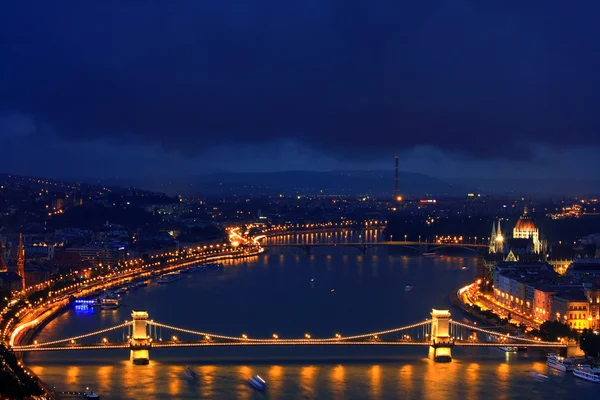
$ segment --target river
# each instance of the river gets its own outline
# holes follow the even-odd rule
[[[269,384],[269,399],[391,399],[395,398],[460,399],[496,398],[500,399],[569,397],[577,389],[583,398],[595,392],[596,385],[572,377],[550,374],[539,352],[507,354],[497,349],[453,349],[454,362],[446,364],[433,363],[427,356],[426,348],[388,348],[368,346],[362,348],[348,347],[326,348],[283,348],[153,349],[149,366],[131,366],[127,350],[31,353],[25,361],[45,382],[59,390],[80,390],[89,387],[99,393],[103,399],[162,399],[166,398],[211,399],[263,399],[244,383],[251,375],[260,374]],[[95,310],[88,314],[70,310],[49,323],[36,339],[41,342],[72,336],[112,326],[130,318],[131,310],[147,310],[151,319],[170,325],[207,332],[255,337],[303,337],[307,332],[314,337],[331,337],[336,333],[350,335],[398,327],[427,319],[432,308],[449,308],[448,293],[474,280],[475,258],[448,256],[434,259],[404,255],[392,248],[371,249],[363,256],[355,248],[315,248],[310,256],[297,249],[275,249],[264,255],[227,264],[224,269],[189,274],[183,279],[164,285],[152,284],[125,295],[125,305],[117,310]],[[193,366],[200,376],[194,381],[184,378],[185,365]],[[551,375],[548,381],[538,381],[531,375],[535,372]],[[454,319],[465,319],[457,310],[452,310]],[[408,283],[414,286],[412,292],[403,290]]]

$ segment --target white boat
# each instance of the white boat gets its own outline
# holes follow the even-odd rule
[[[563,372],[572,371],[575,367],[573,362],[571,359],[560,356],[556,354],[549,354],[547,358],[547,364],[549,367]]]
[[[101,302],[101,308],[104,309],[116,309],[122,305],[120,300],[119,298],[115,299],[111,298],[103,298]]]
[[[437,255],[437,253],[435,252],[427,252],[423,253],[423,256],[426,257],[436,257]]]
[[[544,381],[550,380],[549,379],[548,375],[543,374],[538,372],[532,372],[532,376],[536,379]]]
[[[405,286],[405,291],[407,291],[407,292],[412,290],[413,288],[414,287],[410,284],[409,284]]]
[[[518,350],[518,348],[517,347],[507,346],[500,346],[499,348],[504,351],[507,352],[517,352]]]
[[[248,380],[248,383],[254,388],[260,391],[265,391],[267,388],[266,382],[258,375],[254,376]]]
[[[169,283],[179,279],[182,277],[181,274],[177,273],[171,273],[161,276],[157,281],[157,283]]]
[[[573,374],[577,377],[583,379],[596,383],[600,383],[600,368],[593,368],[589,366],[579,366],[573,370]]]

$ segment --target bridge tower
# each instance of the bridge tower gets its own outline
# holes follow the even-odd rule
[[[453,340],[450,336],[450,318],[451,314],[449,310],[440,310],[432,309],[431,316],[431,344],[429,354],[434,361],[439,362],[449,362],[452,360],[451,351],[453,344]]]
[[[145,365],[149,363],[149,351],[151,347],[151,340],[148,335],[147,326],[148,313],[145,311],[132,311],[133,325],[132,334],[130,338],[130,359],[134,365]]]

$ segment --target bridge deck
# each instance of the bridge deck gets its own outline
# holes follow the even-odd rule
[[[236,347],[277,346],[430,346],[433,344],[428,341],[333,341],[323,342],[310,340],[296,341],[287,341],[284,340],[275,342],[271,341],[257,342],[209,342],[205,341],[193,342],[153,342],[151,348],[200,347]],[[130,345],[128,343],[103,345],[104,344],[51,346],[18,347],[12,348],[16,352],[20,352],[78,350],[97,350],[120,349],[129,349]],[[450,345],[462,347],[510,347],[533,348],[567,348],[566,344],[515,343],[482,342],[456,341]]]

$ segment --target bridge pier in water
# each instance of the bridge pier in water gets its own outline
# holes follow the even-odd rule
[[[429,357],[433,359],[436,362],[451,362],[452,358],[451,349],[454,345],[453,340],[450,336],[450,314],[449,310],[440,310],[432,309],[431,316],[431,344],[429,350]]]
[[[149,353],[151,346],[151,340],[148,334],[147,327],[148,313],[145,311],[132,311],[133,325],[132,334],[130,338],[130,359],[134,365],[145,365],[149,363]]]

